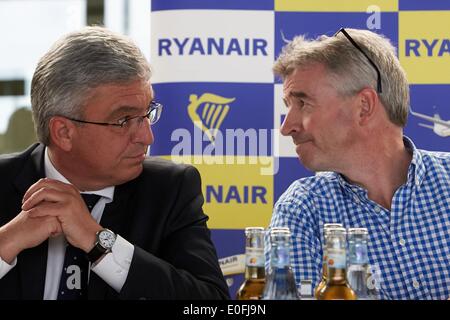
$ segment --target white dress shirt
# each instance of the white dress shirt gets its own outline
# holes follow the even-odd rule
[[[123,286],[127,277],[132,258],[134,251],[134,246],[119,235],[118,235],[111,252],[106,255],[94,266],[91,265],[90,271],[94,272],[106,282],[110,286],[119,292]],[[56,300],[57,298],[61,274],[64,262],[66,243],[65,235],[49,238],[48,243],[48,253],[44,295],[44,300]],[[115,187],[111,186],[98,191],[85,191],[81,193],[95,194],[100,196],[100,198],[90,213],[99,224],[103,213],[105,205],[113,201]],[[60,181],[65,183],[69,183],[67,179],[59,173],[50,160],[48,154],[48,150],[46,147],[44,161],[46,177]],[[17,264],[17,257],[10,265],[0,258],[0,279],[12,269]]]

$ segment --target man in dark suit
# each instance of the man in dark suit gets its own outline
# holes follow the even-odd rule
[[[0,158],[0,299],[217,299],[228,298],[228,293],[206,223],[207,217],[202,210],[203,199],[199,172],[191,166],[176,165],[168,161],[146,157],[148,147],[154,140],[151,127],[160,117],[162,106],[153,100],[154,96],[150,81],[150,69],[145,58],[137,47],[127,38],[99,27],[89,27],[61,38],[40,60],[33,77],[31,97],[34,122],[40,143],[32,146],[20,154]]]

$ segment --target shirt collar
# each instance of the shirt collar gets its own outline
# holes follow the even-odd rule
[[[54,166],[51,161],[48,154],[48,149],[46,146],[45,151],[44,160],[45,174],[47,178],[53,179],[64,183],[71,184]],[[114,194],[115,186],[111,186],[100,190],[90,191],[84,191],[79,193],[93,194],[98,195],[102,197],[104,197],[111,201],[113,200]]]
[[[411,139],[406,136],[403,137],[404,144],[407,149],[412,152],[412,160],[408,168],[408,175],[407,179],[408,183],[415,183],[418,187],[425,177],[426,173],[426,169],[423,160],[422,155],[416,147]]]
[[[347,181],[345,177],[341,174],[337,173],[335,173],[339,183],[343,188],[346,192],[349,192],[360,195],[361,196],[367,196],[367,190],[362,187],[355,184],[353,184]]]

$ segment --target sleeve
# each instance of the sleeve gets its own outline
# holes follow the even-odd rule
[[[316,231],[318,229],[313,218],[314,210],[303,203],[282,202],[275,205],[270,225],[270,228],[275,227],[289,227],[292,236],[291,259],[291,264],[295,277],[297,285],[300,289],[301,280],[311,280],[314,289],[320,281],[321,277],[322,263],[322,251],[320,238]],[[266,270],[269,270],[270,248],[269,238],[267,236],[265,240],[266,256]]]
[[[206,223],[208,218],[202,211],[203,200],[200,175],[194,167],[188,166],[183,170],[181,180],[178,184],[173,183],[170,190],[175,196],[173,207],[165,224],[162,246],[157,256],[148,252],[136,245],[127,279],[120,293],[120,299],[229,299],[228,289],[219,266],[216,250],[210,237],[210,232]]]
[[[0,257],[0,279],[4,277],[10,270],[16,266],[17,262],[17,258],[15,258],[11,264],[9,264],[6,262]]]
[[[96,273],[100,277],[111,287],[118,292],[120,292],[127,278],[134,250],[134,246],[119,235],[117,235],[116,241],[110,252],[101,259],[102,260],[92,267],[92,271]]]

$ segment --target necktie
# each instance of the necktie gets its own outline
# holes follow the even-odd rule
[[[65,255],[63,268],[60,280],[58,295],[58,300],[80,300],[87,299],[88,271],[89,267],[89,263],[86,257],[86,253],[82,250],[69,244],[67,244]],[[81,194],[90,212],[100,197],[101,196],[90,194]]]

